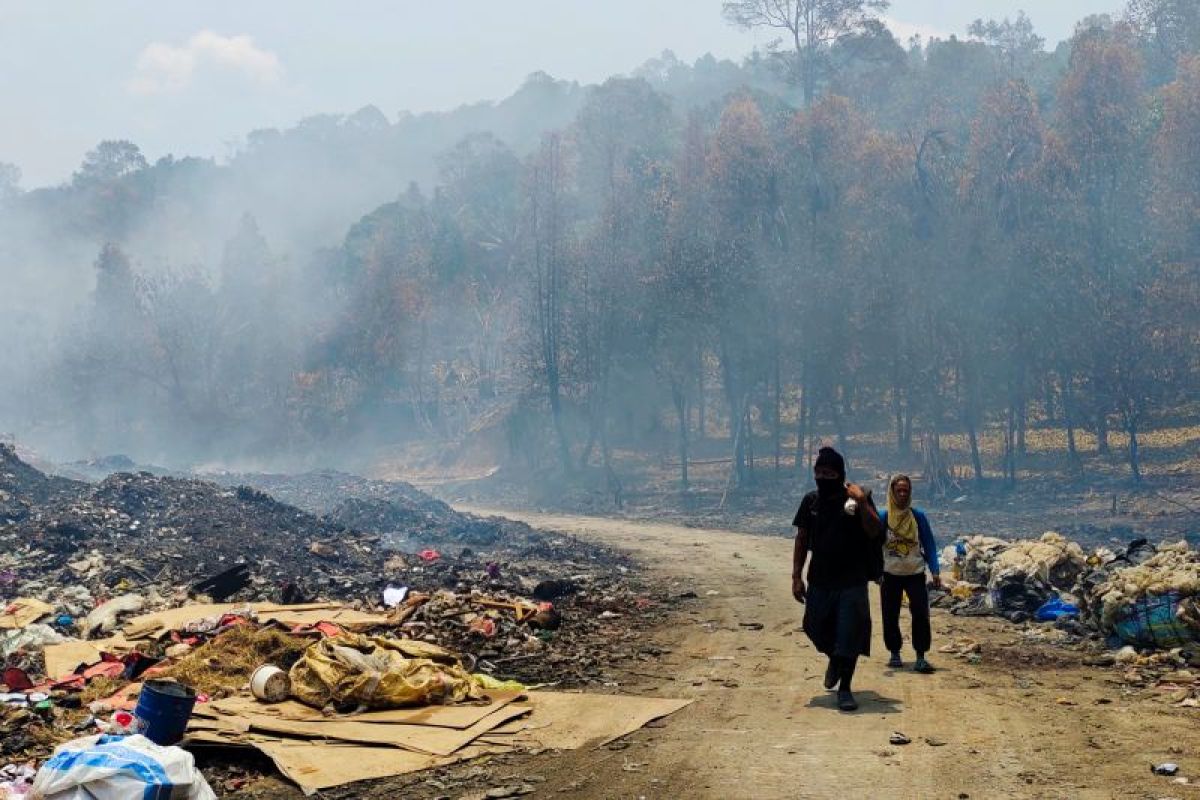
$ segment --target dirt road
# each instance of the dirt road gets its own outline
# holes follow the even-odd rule
[[[671,653],[622,684],[621,691],[693,698],[698,701],[663,724],[634,734],[628,747],[562,754],[536,766],[542,778],[537,797],[628,798],[1129,798],[1200,797],[1200,789],[1150,774],[1150,764],[1173,760],[1200,782],[1200,730],[1195,711],[1125,697],[1110,672],[1090,668],[971,665],[934,652],[940,671],[933,677],[886,669],[877,613],[872,657],[861,664],[855,685],[862,709],[853,715],[839,713],[820,684],[825,662],[798,629],[803,609],[789,598],[790,540],[722,531],[571,516],[504,513],[504,515],[626,548],[637,556],[653,576],[699,594],[678,624],[658,636]],[[952,636],[972,635],[1000,648],[1013,631],[997,621],[953,617],[935,612],[935,648]],[[892,731],[904,732],[913,742],[905,747],[888,744]]]

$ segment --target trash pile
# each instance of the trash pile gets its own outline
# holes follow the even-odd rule
[[[217,473],[206,477],[227,486],[252,486],[281,500],[348,528],[401,534],[430,543],[480,545],[489,545],[504,541],[510,544],[538,535],[526,524],[500,518],[483,518],[455,511],[447,504],[404,482],[372,480],[336,471],[319,471],[296,475],[286,475],[259,473]]]
[[[986,536],[962,537],[942,554],[942,560],[952,566],[954,580],[948,595],[939,599],[939,603],[959,615],[998,615],[1018,623],[1036,618],[1046,604],[1071,591],[1077,579],[1086,567],[1086,558],[1079,545],[1054,532],[1048,532],[1036,540],[1008,541]]]
[[[1186,542],[1161,545],[1156,549],[1140,541],[1120,556],[1107,551],[1096,556],[1097,564],[1081,579],[1079,596],[1084,617],[1101,631],[1115,634],[1127,643],[1147,647],[1177,647],[1200,640],[1200,552],[1192,551]]]
[[[111,632],[129,614],[196,601],[293,603],[336,600],[379,611],[403,603],[404,628],[418,638],[458,649],[515,678],[572,685],[601,681],[604,665],[638,654],[630,628],[654,616],[665,597],[650,598],[630,581],[628,558],[570,537],[540,533],[523,524],[462,514],[409,486],[329,472],[264,480],[315,507],[336,509],[350,502],[383,502],[415,519],[414,527],[393,530],[392,524],[366,530],[290,506],[255,488],[143,473],[116,473],[93,485],[47,477],[7,451],[8,485],[27,502],[22,518],[0,526],[0,603],[22,598],[48,603],[51,611],[38,625],[0,639],[0,658],[27,657],[19,666],[36,668],[28,652],[64,636],[100,636]],[[492,543],[463,547],[463,541],[485,541]]]
[[[90,796],[98,781],[120,782],[127,773],[106,737],[147,733],[149,744],[168,751],[124,754],[169,773],[192,765],[137,722],[138,703],[165,685],[186,687],[196,745],[257,747],[306,788],[414,770],[523,746],[582,746],[616,725],[592,731],[577,705],[602,719],[617,713],[620,731],[654,702],[537,692],[504,701],[520,714],[500,719],[432,747],[412,743],[417,720],[346,719],[346,715],[394,714],[414,703],[482,704],[526,686],[565,688],[614,683],[617,663],[662,654],[637,642],[636,630],[660,619],[674,599],[663,586],[648,592],[637,584],[627,557],[567,536],[539,532],[519,523],[464,515],[408,486],[328,472],[271,480],[309,508],[289,506],[256,487],[144,472],[111,474],[96,484],[51,477],[21,461],[10,447],[2,456],[4,500],[16,510],[0,519],[0,656],[5,667],[0,695],[0,797],[19,796],[50,773],[30,771],[58,747],[54,797]],[[287,720],[291,733],[259,705],[279,699],[309,709],[307,719]],[[69,765],[78,761],[110,763],[108,777],[80,773]],[[535,712],[546,715],[536,733],[520,724],[492,731]],[[569,742],[540,745],[552,721]],[[430,722],[430,734],[447,728]]]
[[[1141,538],[1121,548],[1100,547],[1086,554],[1079,545],[1051,531],[1037,540],[1011,542],[984,536],[962,537],[942,553],[942,562],[951,566],[952,579],[933,602],[957,615],[995,615],[1024,625],[1018,640],[1004,646],[1003,655],[992,653],[1007,665],[1016,661],[1050,667],[1061,662],[1113,669],[1124,692],[1185,707],[1200,707],[1200,554],[1184,542],[1154,545]],[[939,647],[942,653],[974,664],[988,657],[980,640],[959,636]],[[1065,650],[1081,651],[1082,656],[1067,657]]]
[[[65,640],[43,646],[46,678],[9,668],[0,702],[0,748],[12,780],[0,783],[0,798],[41,790],[49,798],[122,798],[141,795],[168,781],[181,787],[179,796],[202,800],[215,796],[184,747],[254,747],[272,759],[281,771],[308,792],[355,781],[402,774],[488,754],[603,744],[683,707],[687,701],[538,691],[476,671],[479,660],[411,636],[405,627],[411,606],[398,606],[387,614],[372,614],[334,603],[293,605],[193,604],[129,618],[113,636],[98,640]],[[43,763],[33,778],[32,764]]]
[[[13,445],[0,442],[0,525],[21,521],[28,516],[32,507],[41,505],[77,494],[85,485],[79,482],[47,475],[29,465],[19,458]]]
[[[216,599],[297,598],[281,596],[286,592],[341,598],[364,597],[374,593],[381,548],[380,535],[353,531],[285,505],[254,489],[226,489],[204,481],[158,477],[145,473],[118,473],[97,484],[32,505],[22,518],[0,528],[0,597],[35,596],[57,603],[65,617],[79,618],[103,601],[124,596],[128,611],[185,598],[189,591]]]
[[[1038,540],[1011,542],[984,536],[961,537],[942,557],[953,565],[954,583],[936,603],[959,615],[994,614],[1015,622],[1051,622],[1066,634],[1065,641],[1089,638],[1104,642],[1113,652],[1087,658],[1084,662],[1109,666],[1121,664],[1137,668],[1126,676],[1135,685],[1153,684],[1161,679],[1182,681],[1200,690],[1200,672],[1193,681],[1186,672],[1187,666],[1200,667],[1200,554],[1183,541],[1155,546],[1140,538],[1118,551],[1103,546],[1086,555],[1079,545],[1049,531]],[[954,646],[953,654],[978,652]]]

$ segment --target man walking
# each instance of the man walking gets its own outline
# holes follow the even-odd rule
[[[881,592],[884,641],[891,655],[887,665],[893,668],[903,668],[901,655],[902,639],[899,620],[903,595],[907,595],[912,621],[912,643],[916,653],[915,672],[932,673],[934,668],[925,657],[931,646],[930,612],[926,578],[926,568],[935,587],[941,587],[939,562],[936,544],[928,518],[921,510],[911,507],[912,483],[907,475],[896,475],[889,484],[887,507],[881,518],[886,531],[883,547],[884,571]]]
[[[826,689],[837,689],[837,706],[842,711],[854,711],[858,706],[852,693],[852,681],[858,657],[870,652],[871,623],[867,584],[878,577],[882,523],[868,493],[855,484],[847,484],[844,458],[831,447],[822,447],[814,464],[814,475],[818,489],[805,496],[793,520],[797,532],[793,559],[792,592],[797,601],[806,605],[803,628],[817,650],[830,658],[823,683]],[[811,552],[806,581],[804,569]]]

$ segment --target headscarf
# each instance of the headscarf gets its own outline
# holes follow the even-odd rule
[[[902,480],[909,482],[911,490],[912,480],[906,475],[895,475],[888,484],[887,507],[887,526],[896,539],[914,543],[918,542],[918,525],[912,509],[911,494],[908,506],[900,510],[893,490],[896,483]]]

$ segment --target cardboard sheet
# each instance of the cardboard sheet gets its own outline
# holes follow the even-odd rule
[[[268,704],[246,697],[235,697],[213,702],[212,707],[218,712],[234,714],[243,713],[261,714],[288,720],[325,722],[337,720],[362,723],[418,725],[459,729],[466,729],[525,695],[516,693],[496,693],[489,704],[432,705],[405,709],[383,710],[338,717],[328,717],[319,710],[295,701]]]
[[[275,621],[287,626],[312,625],[322,622],[330,622],[352,631],[390,624],[388,615],[367,613],[348,608],[337,607],[327,610],[308,610],[284,607],[271,608],[255,609],[261,621]]]
[[[210,704],[204,707],[197,706],[193,715],[247,725],[250,731],[313,739],[339,740],[361,744],[392,747],[430,755],[448,756],[465,747],[482,735],[506,722],[530,713],[530,708],[510,704],[495,711],[469,727],[460,729],[407,724],[385,724],[329,720],[319,722],[290,720],[250,711],[221,712]]]
[[[0,629],[23,629],[41,618],[50,614],[54,611],[55,607],[35,598],[17,598],[4,606],[0,607]]]
[[[638,696],[543,692],[529,692],[525,700],[512,705],[530,709],[530,717],[494,729],[490,734],[520,734],[519,738],[549,749],[571,749],[600,746],[637,730],[654,720],[672,714],[688,705],[693,701]]]
[[[359,781],[392,777],[450,764],[460,761],[497,753],[507,752],[507,748],[473,746],[465,748],[450,756],[432,756],[390,748],[290,739],[272,739],[250,735],[239,740],[223,734],[203,732],[189,735],[188,743],[254,747],[272,759],[279,770],[309,795],[321,790]]]
[[[107,639],[87,641],[81,640],[70,640],[57,644],[46,645],[43,650],[45,661],[46,674],[56,680],[64,678],[72,674],[80,664],[92,665],[100,661],[103,651],[122,655],[134,649],[133,643],[126,641],[121,635]]]
[[[357,781],[389,777],[445,765],[462,760],[529,747],[564,749],[600,746],[686,706],[693,701],[643,697],[572,693],[530,692],[524,700],[509,702],[464,730],[409,723],[379,723],[288,720],[257,713],[239,713],[244,703],[252,709],[265,706],[247,698],[219,701],[228,710],[238,709],[238,713],[218,713],[213,704],[198,706],[188,731],[188,743],[255,747],[272,759],[281,772],[308,793]]]
[[[364,613],[333,603],[319,603],[287,606],[269,603],[255,603],[249,605],[261,622],[276,621],[287,626],[304,625],[313,625],[319,622],[331,622],[350,629],[389,624],[386,615]],[[127,639],[154,638],[168,631],[181,629],[189,623],[206,618],[244,610],[248,604],[192,604],[142,615],[129,619],[122,628]]]

